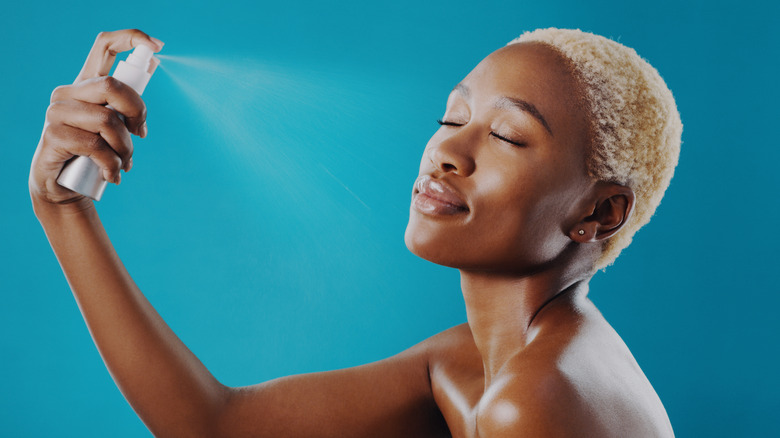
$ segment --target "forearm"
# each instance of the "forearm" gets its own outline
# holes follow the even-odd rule
[[[203,365],[174,334],[143,295],[127,272],[112,245],[91,202],[63,207],[38,202],[34,208],[63,270],[93,339],[117,386],[150,430],[158,436],[207,435],[230,392],[215,379]]]

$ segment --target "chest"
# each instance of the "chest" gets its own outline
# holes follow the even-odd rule
[[[431,384],[434,398],[449,428],[453,438],[477,438],[476,420],[480,402],[484,393],[484,376],[481,359],[478,355],[474,357],[462,357],[439,364],[431,368]]]

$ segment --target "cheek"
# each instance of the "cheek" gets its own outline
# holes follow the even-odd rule
[[[521,189],[509,190],[505,187],[500,191],[486,193],[480,197],[480,202],[475,206],[472,226],[480,237],[481,242],[496,248],[511,248],[519,246],[525,246],[527,233],[535,234],[535,220],[538,201],[534,195],[533,188],[526,186]]]
[[[503,258],[522,260],[529,263],[545,261],[556,254],[566,242],[566,235],[562,230],[566,212],[565,204],[569,202],[558,185],[561,181],[538,177],[538,173],[526,178],[519,178],[510,174],[494,174],[487,178],[481,186],[481,201],[475,210],[472,225],[476,235],[480,236],[480,246]]]

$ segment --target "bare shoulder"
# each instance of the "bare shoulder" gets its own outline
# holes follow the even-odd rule
[[[517,355],[491,384],[480,402],[477,421],[479,436],[494,437],[516,436],[520,433],[543,437],[593,436],[602,437],[674,437],[671,425],[661,401],[624,343],[593,306],[593,311],[584,314],[570,325],[565,323],[549,329],[542,328],[525,350]]]
[[[468,323],[463,323],[433,335],[420,343],[420,347],[424,349],[429,354],[442,354],[454,349],[456,350],[464,348],[475,348],[473,336],[469,327]]]

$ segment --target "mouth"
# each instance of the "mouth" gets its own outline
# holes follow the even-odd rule
[[[422,213],[437,216],[446,216],[467,213],[470,211],[467,204],[454,188],[442,180],[435,179],[429,175],[424,175],[419,177],[415,182],[414,187],[412,204],[415,209]]]

